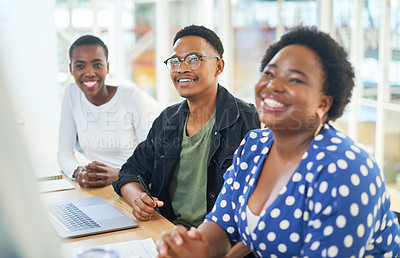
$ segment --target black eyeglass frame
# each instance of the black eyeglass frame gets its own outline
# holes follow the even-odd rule
[[[189,69],[194,70],[194,69],[189,68],[188,64],[186,62],[187,57],[192,56],[197,56],[199,58],[200,62],[198,68],[200,65],[203,57],[214,57],[218,60],[222,59],[218,56],[214,55],[201,55],[192,53],[187,55],[182,59],[181,59],[175,56],[169,58],[164,61],[164,62],[167,66],[168,70],[172,72],[179,70],[181,66],[182,62],[183,61],[184,61],[186,65]],[[173,70],[169,69],[168,62],[171,59],[176,59],[180,61],[179,66],[176,70]]]

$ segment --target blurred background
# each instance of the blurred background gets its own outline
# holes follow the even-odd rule
[[[368,152],[374,156],[384,172],[387,182],[391,187],[396,188],[396,176],[400,174],[400,0],[160,0],[43,0],[39,1],[23,0],[0,0],[0,52],[6,76],[17,86],[10,89],[12,101],[16,107],[32,117],[46,129],[57,134],[61,100],[65,86],[74,81],[69,72],[68,49],[72,42],[83,34],[93,34],[100,37],[109,47],[110,75],[108,79],[110,84],[135,84],[157,99],[163,107],[181,100],[174,89],[163,61],[170,55],[173,37],[178,30],[187,25],[200,24],[216,31],[224,43],[226,67],[219,82],[240,98],[253,102],[253,88],[259,76],[259,63],[267,47],[296,25],[316,25],[336,39],[348,52],[357,74],[356,85],[352,101],[348,106],[345,115],[334,124],[361,144]]]

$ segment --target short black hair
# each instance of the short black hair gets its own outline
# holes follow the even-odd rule
[[[216,50],[220,57],[221,59],[223,56],[224,50],[223,45],[220,39],[217,34],[213,31],[203,26],[199,25],[189,25],[178,31],[174,38],[173,42],[173,46],[175,44],[177,40],[185,36],[198,36],[203,38]]]
[[[70,46],[69,53],[69,57],[71,62],[72,60],[72,54],[74,49],[79,46],[88,45],[96,45],[102,47],[104,50],[106,58],[107,61],[108,59],[108,49],[104,42],[99,38],[95,36],[91,35],[84,35],[80,37]]]
[[[262,72],[271,59],[282,49],[287,46],[296,44],[306,46],[315,52],[319,57],[325,77],[325,81],[323,85],[323,91],[325,95],[333,97],[333,102],[328,114],[327,121],[333,121],[342,116],[346,105],[350,102],[354,85],[354,70],[351,64],[348,60],[347,54],[343,47],[341,46],[332,38],[326,33],[320,31],[314,26],[310,27],[302,26],[298,26],[286,34],[277,42],[271,45],[267,50],[261,62],[260,71]]]

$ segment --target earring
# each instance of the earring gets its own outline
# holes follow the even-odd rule
[[[322,119],[324,115],[322,110],[321,109],[317,109],[316,114],[319,120],[319,124],[316,131],[314,133],[314,137],[318,135],[324,124],[325,123],[321,122]]]
[[[318,135],[324,124],[322,123],[320,123],[317,128],[317,129],[314,134],[314,137]]]

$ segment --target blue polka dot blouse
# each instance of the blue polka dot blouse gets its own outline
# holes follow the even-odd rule
[[[361,148],[348,137],[333,127],[327,125],[314,139],[286,186],[281,189],[279,196],[267,209],[261,212],[259,221],[253,232],[250,232],[246,217],[247,202],[256,187],[258,177],[273,141],[272,133],[269,128],[250,131],[243,140],[235,153],[232,166],[228,169],[224,176],[225,181],[214,207],[204,220],[216,222],[226,231],[230,239],[243,242],[260,257],[361,257],[365,256],[378,257],[386,256],[391,257],[400,256],[400,230],[396,216],[390,209],[389,195],[385,187],[384,177],[374,160]]]

